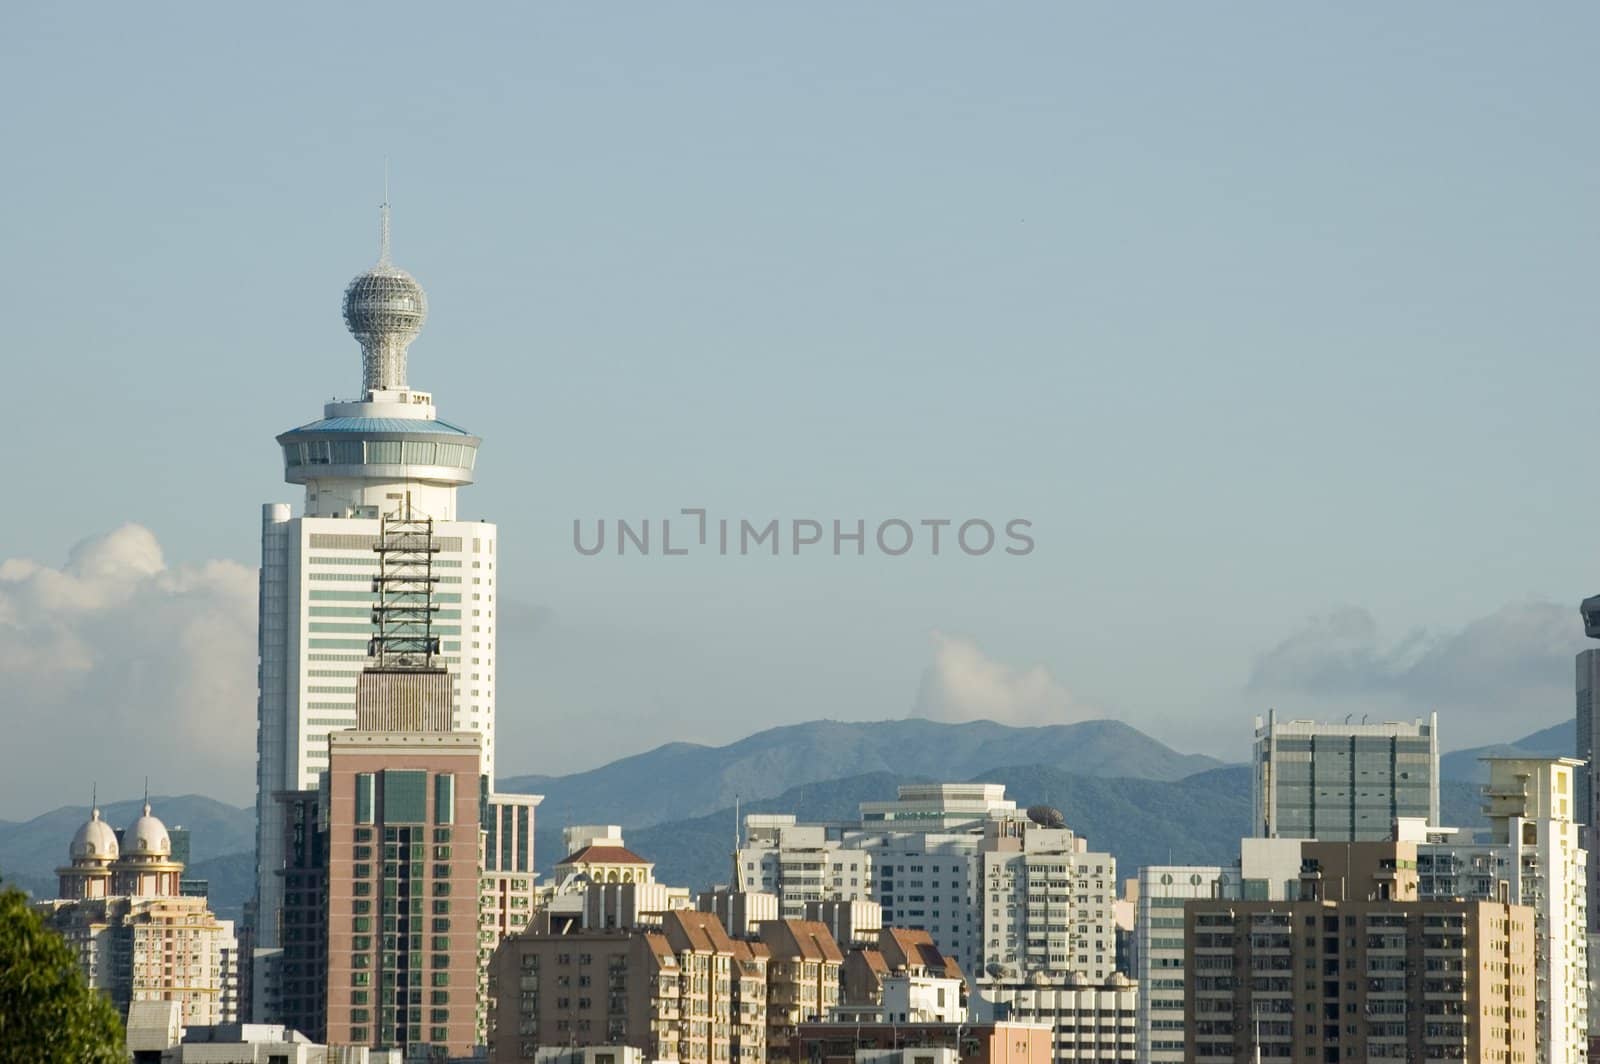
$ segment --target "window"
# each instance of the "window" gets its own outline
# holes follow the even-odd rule
[[[455,797],[454,778],[453,774],[441,773],[435,776],[435,824],[453,824]]]
[[[400,770],[384,769],[383,774],[383,810],[386,823],[423,823],[425,819],[426,772],[421,770]],[[394,829],[386,828],[386,833]]]
[[[356,777],[356,819],[359,824],[370,824],[374,822],[374,776],[370,773],[358,773]],[[359,841],[364,831],[358,830],[357,835]],[[366,831],[366,835],[370,836],[370,831]]]

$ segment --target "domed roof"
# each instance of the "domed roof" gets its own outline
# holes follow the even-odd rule
[[[101,817],[99,807],[93,807],[90,820],[78,829],[71,842],[69,853],[73,862],[82,859],[115,860],[119,857],[119,848],[115,832]]]
[[[147,801],[143,807],[142,815],[134,821],[124,833],[123,857],[170,857],[172,850],[169,834],[163,822],[152,815],[150,806]]]

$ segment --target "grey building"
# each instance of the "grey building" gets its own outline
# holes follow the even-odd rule
[[[1420,817],[1435,825],[1439,818],[1439,757],[1436,715],[1409,723],[1324,723],[1301,720],[1281,722],[1273,710],[1266,719],[1256,718],[1253,766],[1253,835],[1268,838],[1311,838],[1327,841],[1378,841],[1390,838],[1397,817]]]

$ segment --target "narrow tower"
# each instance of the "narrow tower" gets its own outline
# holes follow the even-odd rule
[[[494,772],[496,526],[458,518],[457,489],[471,483],[480,438],[439,417],[431,394],[410,386],[407,351],[425,324],[428,300],[419,282],[390,260],[389,204],[382,205],[378,262],[352,279],[343,296],[342,318],[362,349],[360,397],[326,404],[321,418],[278,435],[287,482],[305,488],[299,515],[285,502],[264,506],[260,585],[256,939],[266,971],[278,945],[287,818],[275,795],[314,788],[327,768],[328,734],[355,727],[358,678],[374,656],[415,654],[420,648],[389,637],[421,625],[428,644],[422,653],[449,676],[451,727],[483,735],[485,772]],[[428,530],[422,578],[429,581],[431,607],[423,617],[412,608],[415,586],[379,578],[386,518],[395,532],[404,522]],[[272,991],[257,987],[257,1000]]]

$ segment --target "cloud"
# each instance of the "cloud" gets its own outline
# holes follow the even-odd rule
[[[1247,686],[1252,692],[1293,694],[1329,700],[1372,700],[1418,713],[1439,710],[1442,721],[1461,724],[1449,738],[1451,746],[1475,733],[1509,741],[1571,710],[1574,655],[1588,646],[1575,607],[1537,601],[1511,603],[1453,630],[1415,629],[1387,642],[1371,612],[1347,605],[1310,619],[1300,629],[1256,658]],[[1523,721],[1508,728],[1504,722],[1509,717]]]
[[[200,792],[241,803],[252,799],[254,787],[257,577],[254,569],[227,560],[167,567],[158,540],[147,528],[129,524],[74,546],[60,569],[19,557],[0,561],[0,717],[8,731],[0,759],[0,798],[8,811],[31,812],[56,801],[79,798],[98,780],[102,794],[131,794],[147,774],[154,789],[175,793]]]
[[[923,675],[912,716],[947,722],[986,720],[1021,726],[1068,723],[1105,716],[1080,702],[1041,665],[1019,668],[990,659],[972,639],[934,632],[934,659]]]

